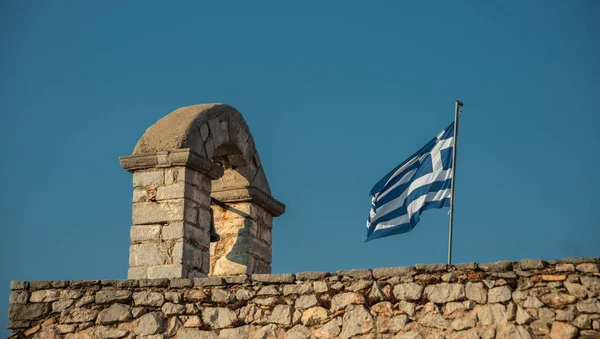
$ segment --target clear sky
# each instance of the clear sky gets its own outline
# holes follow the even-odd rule
[[[1,243],[0,302],[8,306],[9,280],[126,279],[131,212],[132,176],[119,166],[118,156],[129,155],[146,128],[179,106],[224,101],[243,113],[254,137],[275,198],[287,204],[287,212],[273,223],[273,273],[441,263],[446,262],[447,209],[426,211],[413,232],[364,243],[372,185],[451,122],[456,98],[465,102],[458,150],[454,262],[510,260],[600,255],[600,219],[598,210],[600,125],[600,1],[346,1],[250,2],[78,1],[7,1],[0,3],[0,138],[2,191],[0,206]]]

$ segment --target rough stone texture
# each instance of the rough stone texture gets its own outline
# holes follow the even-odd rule
[[[413,283],[407,283],[405,284],[400,284],[395,286],[393,290],[394,297],[399,300],[403,300],[414,301],[420,299],[423,291],[423,286]]]
[[[462,270],[455,266],[442,270],[437,266],[424,266],[419,269],[410,268],[341,271],[337,273],[260,275],[187,279],[148,279],[123,281],[21,282],[12,284],[9,328],[13,331],[13,337],[50,338],[165,338],[169,337],[196,338],[479,338],[589,338],[600,337],[600,279],[591,265],[576,266],[589,263],[597,265],[599,259],[586,259],[580,262],[570,258],[570,262],[552,261],[528,265],[508,262],[465,266]],[[565,270],[566,279],[556,279],[558,268]]]

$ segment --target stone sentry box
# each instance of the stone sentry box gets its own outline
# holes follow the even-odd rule
[[[149,127],[137,144],[132,155],[119,158],[121,166],[133,174],[133,205],[128,279],[156,278],[186,278],[271,272],[271,231],[273,218],[285,212],[285,205],[273,198],[251,133],[241,114],[231,106],[223,104],[204,104],[179,108]],[[210,208],[213,212],[215,228],[220,237],[219,242],[209,243],[211,218]]]

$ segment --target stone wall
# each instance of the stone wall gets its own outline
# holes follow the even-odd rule
[[[552,261],[529,260],[483,264],[436,265],[339,271],[335,273],[309,272],[294,274],[261,274],[191,279],[174,279],[132,280],[12,282],[9,314],[12,337],[55,338],[169,338],[456,338],[600,338],[600,289],[599,258]]]

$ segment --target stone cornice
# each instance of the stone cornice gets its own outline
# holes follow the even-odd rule
[[[211,191],[211,197],[220,202],[253,202],[264,208],[275,217],[282,215],[285,211],[285,205],[271,196],[270,194],[264,192],[256,187],[250,186],[246,187]]]
[[[223,168],[219,165],[212,162],[204,157],[187,148],[169,151],[165,151],[149,154],[139,154],[120,157],[120,165],[126,170],[133,173],[134,171],[155,168],[162,168],[176,166],[185,166],[207,175],[209,177],[214,180],[220,178],[224,172]]]

